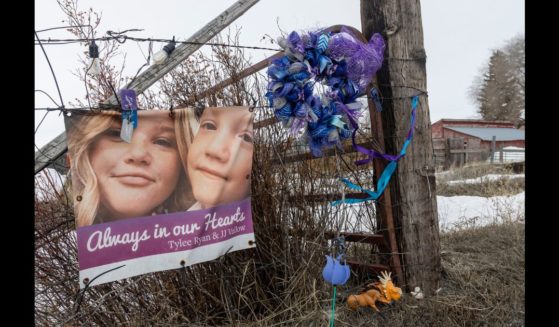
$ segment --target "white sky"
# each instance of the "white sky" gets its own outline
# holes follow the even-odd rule
[[[442,118],[471,118],[476,116],[476,109],[467,97],[467,90],[480,68],[485,65],[493,49],[502,46],[505,41],[524,32],[524,22],[525,8],[523,0],[421,0],[425,50],[427,54],[427,90],[429,94],[430,118],[433,123]],[[144,29],[142,32],[129,33],[130,36],[168,39],[174,36],[178,39],[185,40],[235,2],[235,0],[205,1],[171,0],[164,1],[98,0],[81,0],[78,7],[83,10],[90,8],[102,13],[102,20],[97,36],[101,36],[109,30],[118,31],[134,28]],[[361,30],[359,0],[261,0],[230,26],[242,27],[240,45],[276,48],[266,40],[261,40],[266,34],[275,38],[281,34],[278,26],[285,32],[308,30],[339,24],[349,25]],[[71,73],[79,68],[78,56],[88,49],[77,44],[44,46],[55,73],[65,105],[69,108],[69,102],[85,95],[84,85]],[[55,0],[41,0],[35,2],[35,29],[40,30],[64,25],[64,17]],[[40,46],[35,46],[35,88],[49,93],[55,101],[60,102],[53,78]],[[50,112],[35,135],[36,146],[41,147],[64,131],[63,118],[58,112]],[[125,74],[132,76],[145,61],[142,52],[147,54],[147,41],[139,44],[128,40],[122,48],[127,60]],[[38,33],[41,38],[75,38],[69,33],[62,29]],[[35,107],[54,107],[53,103],[44,94],[35,92]],[[249,53],[255,63],[274,53],[270,51],[254,50]],[[35,127],[47,112],[35,111]],[[164,44],[154,44],[154,51],[158,51]]]

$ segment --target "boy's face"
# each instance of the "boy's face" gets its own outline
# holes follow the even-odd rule
[[[250,176],[252,163],[253,145],[253,131],[252,114],[247,107],[229,107],[227,108],[206,108],[200,119],[200,127],[188,151],[187,168],[195,199],[205,208],[241,200],[249,194],[250,188]]]

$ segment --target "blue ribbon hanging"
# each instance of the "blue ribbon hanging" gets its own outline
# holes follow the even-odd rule
[[[347,198],[343,200],[332,201],[331,205],[335,206],[344,203],[352,204],[359,203],[371,200],[377,200],[382,194],[395,170],[397,165],[398,160],[405,156],[407,149],[411,142],[413,136],[413,132],[416,115],[415,116],[419,98],[418,96],[412,96],[412,110],[411,125],[404,143],[400,152],[397,156],[381,154],[379,155],[386,159],[391,159],[389,164],[386,166],[377,183],[376,191],[364,189],[352,183],[346,179],[340,179],[350,188],[362,192],[366,192],[369,196],[363,199]],[[356,161],[356,164],[361,164],[366,163],[372,160],[374,154],[379,154],[372,150],[368,150],[370,158]],[[363,147],[356,146],[354,138],[353,139],[353,145],[358,151],[366,153],[359,149]]]
[[[376,191],[372,191],[367,189],[364,189],[359,186],[352,183],[346,179],[341,179],[348,187],[354,190],[367,193],[369,196],[363,199],[347,198],[343,200],[339,200],[331,202],[331,205],[336,206],[342,203],[346,203],[350,204],[359,203],[371,200],[377,200],[382,194],[395,170],[397,165],[397,161],[391,161],[385,168],[377,183]]]
[[[395,161],[400,159],[405,153],[406,149],[410,142],[413,135],[415,120],[419,97],[417,95],[412,97],[412,111],[410,129],[409,129],[404,143],[403,148],[400,154],[394,155],[387,154],[381,153],[371,149],[368,149],[357,144],[356,143],[355,137],[357,130],[354,130],[352,137],[352,142],[353,146],[357,151],[367,155],[368,158],[355,161],[355,165],[362,165],[368,163],[375,158],[382,158],[389,161]]]

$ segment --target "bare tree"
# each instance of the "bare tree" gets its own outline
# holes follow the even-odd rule
[[[57,0],[58,5],[67,18],[62,21],[69,25],[68,31],[78,38],[90,40],[89,42],[83,42],[84,50],[84,55],[80,56],[79,60],[81,64],[81,68],[77,69],[74,73],[84,84],[86,92],[84,99],[75,98],[72,104],[82,107],[97,107],[98,103],[106,99],[120,89],[121,83],[125,81],[123,73],[125,67],[126,57],[125,53],[119,67],[111,64],[114,59],[120,55],[119,49],[121,44],[116,40],[111,40],[103,42],[96,42],[99,48],[100,69],[100,74],[95,76],[88,74],[91,65],[88,50],[90,44],[97,36],[97,30],[101,21],[102,16],[91,8],[84,10],[78,9],[78,0]]]

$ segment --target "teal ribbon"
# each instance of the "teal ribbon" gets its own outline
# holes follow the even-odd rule
[[[330,327],[333,327],[334,325],[335,313],[335,309],[336,291],[336,287],[334,284],[334,289],[332,301],[332,316],[330,322]]]
[[[419,98],[418,96],[412,96],[412,106],[411,125],[399,155],[388,155],[379,153],[373,150],[369,150],[356,144],[355,139],[355,135],[357,131],[357,127],[354,131],[352,137],[352,142],[355,149],[360,152],[368,155],[370,157],[363,160],[359,160],[355,162],[357,165],[368,163],[374,158],[382,158],[390,161],[379,178],[375,192],[360,187],[350,182],[346,179],[341,179],[349,188],[367,193],[369,196],[363,199],[357,199],[351,198],[342,200],[332,201],[331,205],[335,206],[344,203],[352,204],[359,203],[371,200],[377,200],[383,192],[395,170],[397,165],[397,161],[404,156],[413,136],[413,132]]]
[[[406,150],[410,143],[411,143],[411,139],[409,139],[405,141],[403,145],[402,149],[400,153],[401,156],[404,156],[406,154]]]
[[[351,189],[367,193],[369,196],[363,199],[357,199],[353,198],[341,200],[333,201],[332,200],[331,205],[336,206],[342,203],[346,203],[351,204],[359,203],[371,200],[377,200],[384,191],[387,185],[397,166],[397,161],[391,161],[385,168],[377,183],[376,191],[372,191],[367,189],[364,189],[359,186],[352,183],[346,179],[341,179],[341,181],[347,185]],[[407,145],[405,144],[401,152],[405,153]]]

